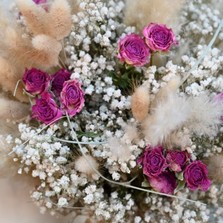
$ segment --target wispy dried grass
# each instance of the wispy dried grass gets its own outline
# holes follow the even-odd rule
[[[123,137],[130,142],[137,142],[140,138],[140,131],[137,127],[137,124],[135,123],[130,123],[128,124],[127,124],[124,126],[123,127],[125,133]]]
[[[180,82],[180,77],[175,77],[169,81],[166,86],[162,87],[155,97],[151,104],[150,109],[150,113],[147,117],[142,123],[143,133],[148,143],[151,143],[152,145],[156,145],[163,142],[171,133],[181,127],[188,118],[190,114],[190,108],[188,103],[185,97],[178,96],[177,92]]]
[[[155,146],[156,145],[163,142],[168,136],[171,132],[176,130],[181,127],[183,123],[187,120],[190,114],[190,109],[188,104],[185,98],[181,97],[180,97],[175,93],[169,93],[165,98],[165,100],[160,100],[160,102],[157,102],[155,107],[152,108],[151,113],[145,120],[142,124],[143,130],[143,132],[148,143],[149,143]]]
[[[215,136],[218,132],[221,121],[220,117],[222,116],[223,112],[223,103],[220,103],[213,100],[208,95],[204,94],[197,97],[193,97],[189,98],[189,107],[190,105],[191,114],[189,118],[185,124],[185,127],[189,129],[192,133],[194,133],[198,135]]]
[[[182,148],[190,147],[192,145],[191,136],[189,133],[190,132],[180,131],[175,131],[170,134],[164,139],[163,144],[164,144],[166,148],[173,149],[179,148],[184,149]]]
[[[180,82],[181,80],[179,76],[176,76],[172,78],[166,85],[167,86],[162,87],[156,95],[153,101],[152,100],[151,108],[156,107],[157,104],[161,101],[165,101],[168,97],[169,94],[176,93],[180,85]]]
[[[165,24],[170,27],[174,29],[175,31],[179,29],[178,25],[179,19],[179,14],[182,7],[185,2],[185,0],[170,0],[172,1],[166,0],[137,0],[139,1],[131,0],[126,0],[125,18],[125,22],[127,25],[131,25],[136,26],[138,30],[140,30],[149,23],[152,22]]]

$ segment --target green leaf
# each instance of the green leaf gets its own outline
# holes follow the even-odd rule
[[[178,181],[178,184],[175,190],[174,189],[174,193],[175,193],[181,190],[185,187],[185,181]]]
[[[136,70],[134,67],[125,65],[127,66],[122,66],[119,71],[115,72],[113,71],[109,73],[109,76],[111,76],[114,84],[116,86],[125,94],[129,94],[129,93],[133,92],[135,86],[137,86],[141,84],[144,77],[142,73],[137,71]]]
[[[181,181],[185,180],[184,179],[183,172],[180,172],[175,174],[177,179]]]
[[[146,187],[146,188],[150,187],[150,185],[148,181],[146,180],[144,180],[141,185],[142,187]]]

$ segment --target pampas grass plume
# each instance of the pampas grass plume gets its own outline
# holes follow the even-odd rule
[[[174,30],[179,29],[178,26],[179,19],[178,16],[181,9],[185,1],[186,0],[170,0],[172,1],[164,0],[127,0],[126,3],[125,18],[125,22],[127,25],[131,25],[136,26],[140,32],[142,28],[148,24],[152,22],[165,24],[170,27],[174,29]]]
[[[49,67],[58,65],[59,61],[58,63],[59,54],[62,49],[62,45],[58,41],[51,37],[47,35],[41,34],[43,35],[39,35],[35,36],[32,40],[32,44],[36,51],[34,49],[32,56],[33,56],[33,60],[41,66]]]
[[[49,54],[53,53],[59,55],[59,53],[62,49],[62,45],[56,40],[48,35],[41,34],[36,36],[32,39],[32,44],[34,48],[38,50],[47,52]]]
[[[20,11],[24,17],[26,22],[26,24],[30,31],[34,34],[46,34],[48,31],[49,22],[47,18],[47,14],[45,10],[40,6],[36,5],[32,0],[16,0],[17,4]]]
[[[132,96],[131,103],[131,108],[134,118],[139,121],[143,121],[147,116],[149,111],[150,98],[147,87],[141,86],[137,88],[136,89]]]
[[[142,124],[143,132],[148,143],[149,143],[154,146],[158,144],[163,142],[173,131],[175,131],[182,126],[185,121],[187,120],[190,114],[190,108],[188,103],[186,99],[178,96],[176,93],[169,93],[165,100],[161,100],[160,102],[157,102],[156,106],[152,108],[152,112],[145,120]]]
[[[65,0],[55,0],[52,5],[48,14],[48,20],[49,24],[48,29],[49,35],[53,37],[58,40],[60,40],[67,36],[71,30],[72,25],[71,12],[71,8],[67,1]]]
[[[95,159],[92,156],[88,155],[84,155],[86,156],[82,156],[78,157],[78,158],[75,162],[75,169],[80,172],[88,175],[91,176],[96,173],[95,172],[94,170],[95,169],[98,170],[99,166],[99,165]],[[94,168],[93,170],[93,168],[91,166],[95,167]]]

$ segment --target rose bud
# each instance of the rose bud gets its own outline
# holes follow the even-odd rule
[[[189,189],[193,190],[200,189],[204,191],[208,190],[211,184],[211,182],[208,178],[208,173],[207,166],[203,163],[200,161],[195,161],[188,165],[184,171],[184,178],[186,182]]]
[[[36,104],[32,106],[32,118],[35,118],[42,122],[46,124],[51,124],[53,123],[62,117],[62,112],[59,108],[54,100],[53,101],[52,95],[47,92],[44,92],[41,96],[40,98],[36,98]]]
[[[84,93],[79,82],[78,81],[74,79],[75,80],[71,80],[64,82],[62,92],[61,90],[60,98],[60,102],[61,100],[63,110],[68,113],[70,117],[72,117],[77,113],[79,113],[82,109],[84,105]]]
[[[173,194],[175,189],[177,186],[177,181],[174,173],[169,171],[166,171],[162,173],[158,176],[156,177],[149,177],[147,178],[149,182],[151,187],[156,191],[167,194]]]
[[[137,66],[142,66],[148,63],[150,55],[150,51],[148,47],[145,43],[143,39],[138,35],[133,33],[134,34],[127,35],[119,41],[118,46],[118,53],[119,51],[118,58],[123,62],[125,62],[130,65]]]
[[[26,69],[25,73],[24,74],[22,79],[24,83],[25,87],[25,90],[29,93],[33,95],[37,95],[42,93],[42,92],[46,91],[49,86],[50,82],[50,78],[48,74],[47,73],[42,71],[35,68],[31,68],[33,69]]]
[[[47,0],[33,0],[33,2],[35,2],[37,4],[42,4],[47,3]]]
[[[163,155],[163,149],[161,146],[153,147],[147,146],[143,154],[137,161],[137,163],[142,165],[143,169],[143,173],[149,177],[155,177],[159,175],[166,169],[167,165],[165,157]]]
[[[143,34],[145,38],[145,41],[149,48],[153,51],[161,51],[165,52],[169,50],[170,49],[172,45],[177,44],[176,38],[172,30],[172,29],[166,27],[166,25],[153,23],[151,23],[143,29]]]
[[[71,73],[68,71],[64,69],[62,69],[60,70],[53,75],[51,77],[51,89],[56,96],[59,97],[63,87],[64,82],[70,79]]]
[[[42,5],[42,8],[46,10],[44,11],[48,11],[49,7],[48,3],[47,5],[48,0],[34,0],[32,1],[38,5]]]
[[[189,160],[190,156],[188,152],[186,151],[175,151],[171,150],[167,152],[167,156],[166,157],[168,165],[169,163],[169,168],[174,171],[177,172],[181,172],[184,168],[186,165],[186,164]]]

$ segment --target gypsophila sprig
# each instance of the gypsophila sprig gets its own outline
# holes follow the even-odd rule
[[[13,131],[8,138],[5,134],[0,137],[5,149],[0,151],[4,158],[0,164],[9,172],[15,170],[20,175],[27,174],[35,185],[31,192],[31,198],[39,206],[41,214],[47,212],[60,217],[61,222],[67,223],[94,222],[122,223],[161,222],[192,223],[221,222],[223,213],[221,206],[223,201],[222,174],[222,162],[223,132],[222,128],[223,106],[222,100],[223,84],[222,72],[223,56],[222,33],[223,19],[215,0],[193,0],[184,5],[182,1],[177,2],[173,9],[167,11],[164,3],[149,1],[150,8],[142,10],[147,0],[86,0],[78,1],[56,0],[52,1],[42,0],[17,0],[17,6],[11,9],[9,23],[2,17],[0,53],[0,83],[4,98],[1,102],[2,108],[0,115],[7,123]],[[5,98],[12,91],[20,102],[30,101],[25,105],[10,99],[7,104]],[[124,22],[132,19],[135,26],[129,27]],[[139,13],[129,18],[132,9]],[[150,22],[139,19],[153,17]],[[14,127],[18,124],[18,132]],[[176,13],[169,13],[175,9]],[[137,25],[137,21],[143,24]],[[0,125],[6,126],[5,122]]]

